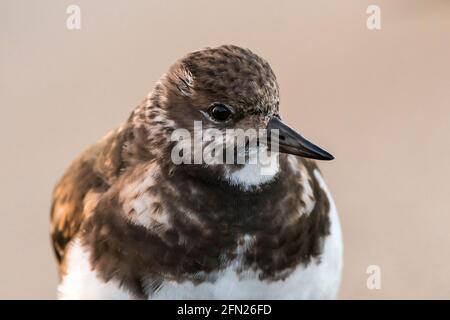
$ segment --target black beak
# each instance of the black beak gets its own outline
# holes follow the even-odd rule
[[[285,124],[277,117],[272,117],[267,126],[268,136],[272,137],[272,130],[278,130],[279,134],[279,152],[291,154],[307,158],[310,158],[320,160],[332,160],[335,158],[329,153],[317,146],[307,140],[294,130]],[[269,140],[269,145],[272,145],[271,138]],[[272,142],[276,144],[276,141]]]

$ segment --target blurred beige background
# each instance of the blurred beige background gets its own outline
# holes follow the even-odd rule
[[[124,120],[171,63],[187,52],[203,47],[230,43],[248,47],[268,60],[277,74],[281,87],[281,111],[288,122],[336,156],[336,161],[321,164],[340,211],[345,240],[345,266],[340,299],[450,298],[450,198],[450,1],[382,0],[237,1],[80,1],[35,1],[1,0],[0,5],[0,173],[0,298],[56,298],[57,273],[48,233],[50,198],[53,186],[71,160],[84,148]],[[370,3],[381,6],[382,31],[369,31],[366,27],[366,8]],[[82,20],[81,31],[66,30],[66,7],[73,3],[81,7]],[[380,265],[382,290],[369,290],[366,286],[368,265]]]

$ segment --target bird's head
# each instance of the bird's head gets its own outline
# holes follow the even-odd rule
[[[199,153],[205,154],[205,149],[215,145],[219,140],[223,145],[231,139],[235,141],[236,131],[259,130],[263,129],[278,130],[279,137],[278,152],[323,160],[331,160],[333,157],[325,151],[311,143],[281,121],[279,113],[279,88],[275,75],[268,62],[247,49],[229,45],[213,48],[208,48],[193,52],[176,62],[160,80],[155,87],[144,106],[135,115],[147,129],[148,140],[152,142],[153,149],[166,145],[164,141],[171,141],[171,149],[174,145],[174,138],[189,135],[192,154],[188,155],[192,162],[199,159]],[[223,140],[210,139],[199,148],[195,149],[193,145],[208,136],[208,132],[223,133]],[[241,149],[234,148],[235,153],[242,151],[249,155],[249,138]],[[258,142],[254,146],[260,149],[263,145]],[[186,148],[182,155],[186,161]],[[271,146],[270,141],[264,146]],[[166,149],[165,156],[169,156]]]

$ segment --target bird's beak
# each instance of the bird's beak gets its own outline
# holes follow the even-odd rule
[[[334,158],[331,154],[312,143],[307,140],[294,130],[285,124],[277,117],[272,117],[267,126],[268,136],[270,137],[269,142],[270,148],[273,149],[273,146],[277,139],[272,140],[272,130],[278,130],[279,135],[278,148],[279,152],[296,155],[298,156],[320,160],[333,160]]]

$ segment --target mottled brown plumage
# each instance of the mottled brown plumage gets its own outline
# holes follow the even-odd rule
[[[308,264],[311,259],[320,256],[323,237],[329,234],[328,200],[312,173],[316,168],[313,161],[288,155],[280,155],[280,172],[269,182],[247,190],[228,182],[224,175],[239,169],[240,165],[222,165],[207,167],[200,165],[175,165],[169,160],[173,144],[169,138],[175,128],[193,129],[193,120],[203,121],[204,127],[227,128],[265,128],[270,117],[278,115],[279,91],[275,76],[268,63],[248,50],[233,46],[223,46],[218,48],[201,50],[190,54],[174,64],[156,85],[153,91],[133,112],[126,122],[81,155],[70,167],[56,187],[53,195],[52,218],[52,241],[63,276],[69,242],[76,237],[91,251],[91,265],[105,281],[112,279],[117,280],[137,297],[144,297],[159,287],[164,280],[201,282],[214,280],[214,271],[221,270],[236,254],[236,246],[243,241],[244,234],[255,238],[252,247],[246,252],[242,270],[251,269],[260,272],[260,281],[273,281],[287,277],[299,264]],[[213,102],[221,102],[233,107],[235,113],[232,123],[221,124],[210,121],[205,114]],[[300,214],[306,208],[304,182],[308,181],[312,189],[311,199],[315,204],[309,213]],[[143,280],[151,279],[152,288],[144,288]]]

